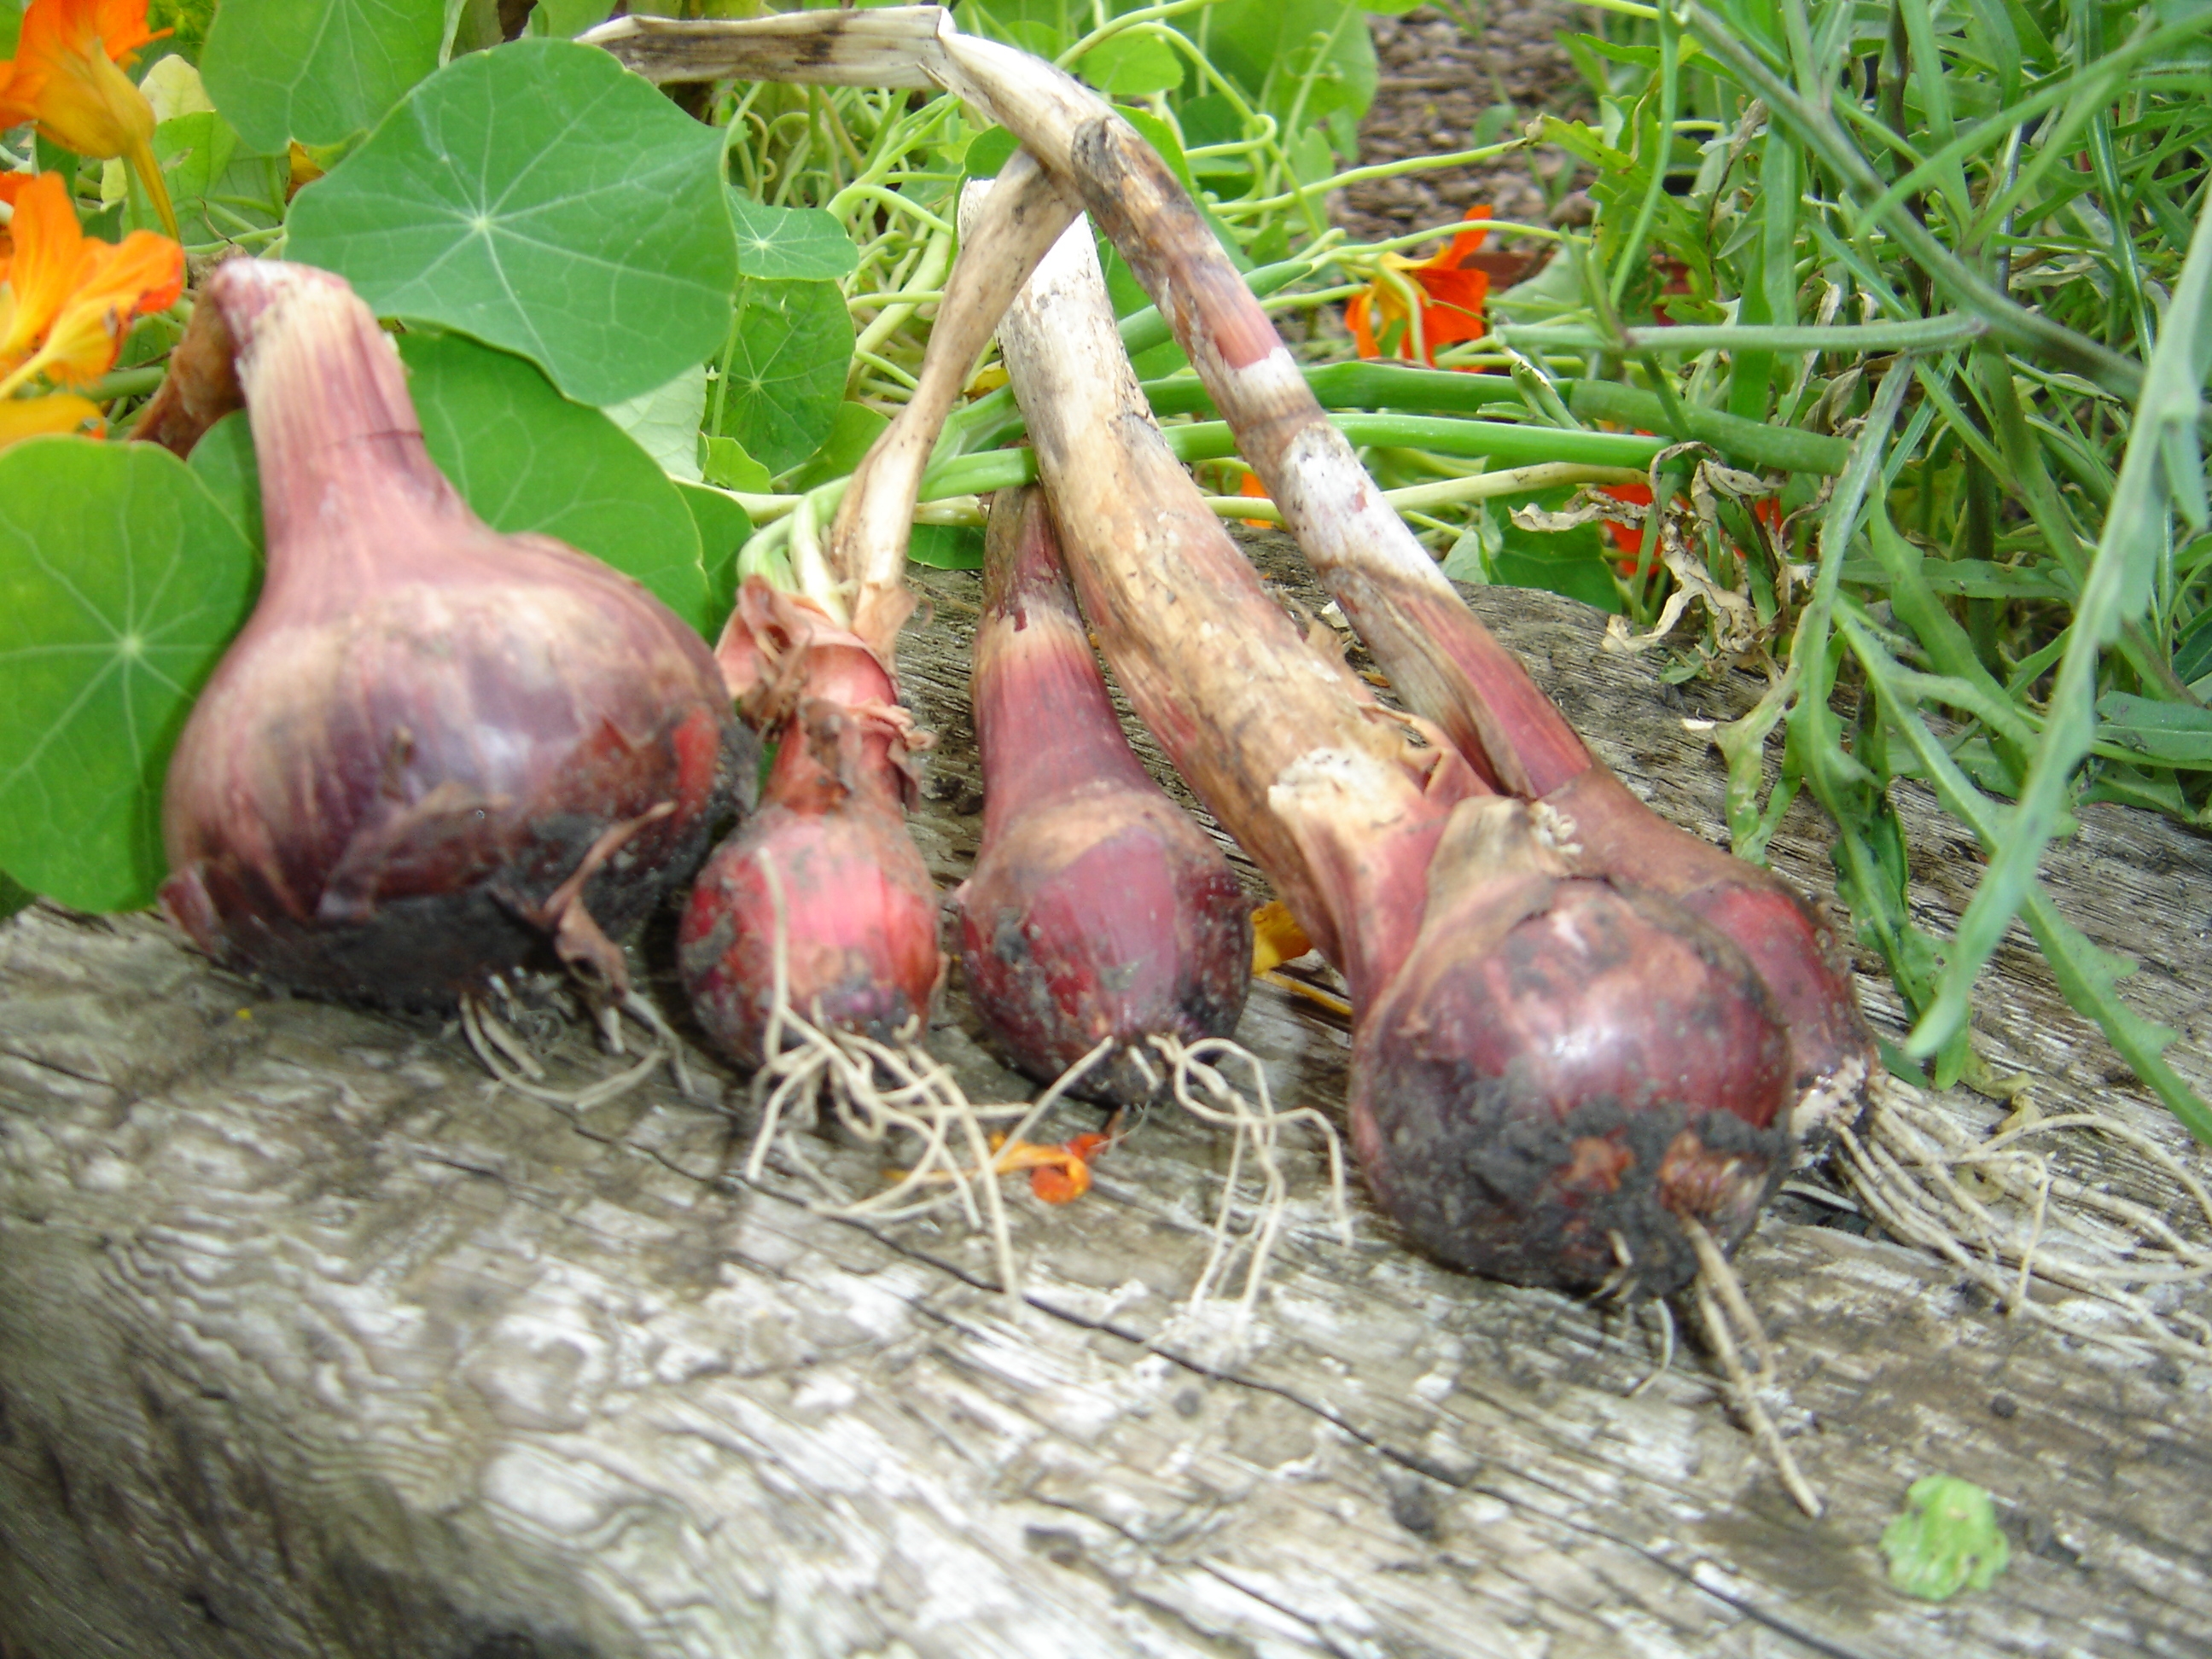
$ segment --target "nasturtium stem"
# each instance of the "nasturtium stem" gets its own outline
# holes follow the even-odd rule
[[[1990,323],[1977,314],[1948,313],[1930,318],[1893,322],[1826,326],[1695,325],[1626,328],[1617,341],[1580,325],[1533,325],[1500,331],[1518,348],[1697,353],[1711,350],[1810,350],[1853,353],[1946,349],[1966,343],[1990,331]]]
[[[1668,431],[1671,437],[1703,441],[1735,459],[1766,468],[1833,475],[1843,471],[1851,447],[1843,440],[1790,428],[1769,425],[1686,402],[1679,405],[1683,429]],[[1582,380],[1560,383],[1572,413],[1585,419],[1608,420],[1652,430],[1669,430],[1665,408],[1656,395],[1605,380]]]
[[[1640,434],[1562,431],[1525,424],[1386,413],[1347,412],[1329,416],[1330,423],[1353,446],[1422,449],[1449,456],[1481,457],[1508,465],[1565,462],[1631,468],[1643,468],[1666,446],[1666,440]],[[1226,422],[1205,422],[1165,428],[1164,434],[1177,458],[1186,462],[1224,457],[1237,453],[1234,434]]]

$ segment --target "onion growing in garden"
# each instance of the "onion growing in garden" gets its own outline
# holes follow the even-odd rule
[[[164,795],[165,908],[211,954],[301,989],[391,1006],[448,1006],[496,975],[556,957],[611,995],[628,989],[618,938],[696,866],[712,830],[749,793],[756,762],[704,642],[635,580],[546,537],[499,535],[477,519],[428,456],[397,355],[374,317],[339,278],[303,265],[234,258],[208,280],[169,381],[143,428],[180,450],[242,396],[253,428],[267,536],[267,574],[254,612],[198,701],[171,762]]]
[[[1049,1081],[1109,1037],[1117,1045],[1074,1085],[1077,1093],[1134,1105],[1155,1093],[1165,1070],[1145,1041],[1157,1035],[1189,1042],[1231,1033],[1244,1005],[1251,958],[1249,907],[1224,854],[1146,773],[1126,741],[1061,567],[1057,537],[1041,490],[1002,491],[993,503],[986,550],[984,615],[975,636],[971,688],[985,789],[984,825],[973,875],[954,895],[961,910],[962,960],[972,1004],[988,1032],[1030,1075]]]

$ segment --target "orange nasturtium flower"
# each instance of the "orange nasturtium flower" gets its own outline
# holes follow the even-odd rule
[[[84,237],[60,175],[45,173],[8,188],[13,197],[12,252],[0,270],[0,447],[38,433],[75,430],[99,412],[88,399],[64,392],[26,398],[16,395],[39,380],[53,386],[82,386],[112,368],[132,320],[174,303],[184,282],[184,252],[176,242],[147,231],[133,232],[118,246]]]
[[[1419,357],[1433,367],[1438,346],[1480,337],[1486,331],[1484,313],[1491,281],[1487,271],[1468,263],[1481,247],[1487,231],[1480,228],[1458,232],[1443,252],[1418,263],[1391,252],[1382,255],[1382,265],[1412,284],[1419,295],[1418,319],[1410,317],[1400,285],[1379,280],[1348,301],[1345,318],[1361,359],[1380,357],[1379,336],[1387,336],[1393,323],[1405,325],[1396,345],[1397,356],[1410,361]],[[1486,220],[1492,216],[1489,205],[1477,205],[1467,210],[1467,220]]]
[[[1030,1170],[1033,1194],[1045,1203],[1068,1203],[1089,1190],[1091,1183],[1089,1162],[1110,1144],[1109,1136],[1093,1133],[1079,1134],[1066,1143],[1052,1146],[1018,1141],[997,1143],[994,1167],[1001,1173],[1023,1169]]]
[[[22,191],[36,175],[26,173],[0,173],[0,281],[4,281],[12,255],[11,226],[15,204]]]
[[[88,158],[126,160],[139,177],[168,234],[175,238],[179,226],[151,146],[155,123],[151,104],[122,71],[140,46],[170,32],[147,30],[147,0],[32,0],[22,18],[15,58],[0,61],[0,130],[32,121],[47,141]]]

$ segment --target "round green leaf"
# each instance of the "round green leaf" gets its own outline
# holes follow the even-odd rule
[[[737,308],[720,375],[708,393],[708,432],[734,439],[773,475],[782,473],[810,456],[829,434],[842,399],[855,333],[843,297],[833,283],[768,281],[747,278],[738,283]]]
[[[445,22],[445,0],[222,0],[215,15],[200,64],[204,83],[216,107],[252,148],[263,152],[283,152],[291,139],[314,145],[334,144],[375,124],[417,82],[436,68]]]
[[[663,386],[714,352],[728,329],[736,250],[720,173],[720,135],[697,123],[603,52],[564,41],[530,39],[458,59],[416,88],[353,155],[295,200],[286,257],[337,271],[379,313],[447,327],[532,359],[568,397],[595,404],[615,404]]]
[[[914,562],[934,568],[970,570],[984,568],[984,538],[981,531],[963,526],[921,524],[914,526],[909,544],[909,557]]]
[[[635,398],[605,407],[604,413],[652,457],[671,477],[681,482],[698,483],[702,477],[698,452],[707,389],[705,365],[694,363],[666,385]]]
[[[204,110],[163,121],[155,131],[153,150],[177,214],[182,242],[194,249],[224,246],[244,234],[269,229],[283,222],[290,167],[286,154],[257,155],[240,148],[236,133],[218,112]],[[128,202],[123,223],[131,228],[161,230],[161,224],[135,171],[125,171]]]
[[[1110,39],[1083,56],[1075,65],[1076,72],[1103,93],[1117,96],[1137,96],[1171,91],[1182,85],[1185,64],[1175,49],[1154,34],[1127,33]]]
[[[792,477],[789,486],[795,492],[805,491],[853,472],[890,422],[889,417],[865,404],[849,400],[841,404],[833,416],[830,429],[817,449]]]
[[[722,436],[705,436],[702,444],[703,481],[726,490],[761,495],[774,493],[774,482],[766,467],[750,456],[736,439]]]
[[[247,413],[240,409],[223,416],[204,433],[191,448],[188,465],[236,526],[257,555],[262,554],[264,532],[260,504],[258,465]]]
[[[78,908],[110,911],[149,904],[165,871],[160,834],[161,793],[167,760],[193,699],[249,611],[258,562],[231,518],[180,460],[154,447],[53,437],[27,441],[0,453],[0,663],[9,692],[0,702],[0,866],[25,885]]]
[[[734,605],[737,585],[736,567],[738,553],[754,533],[754,525],[746,511],[724,491],[701,484],[680,483],[677,486],[692,514],[700,536],[708,586],[708,615],[725,620]],[[708,630],[710,639],[718,634],[720,627]]]
[[[745,276],[783,280],[837,280],[857,269],[858,251],[836,216],[820,209],[790,209],[760,204],[732,186],[727,201],[737,235],[738,270]]]
[[[689,624],[706,633],[723,619],[708,615],[707,584],[693,516],[661,468],[601,411],[565,400],[530,363],[459,337],[409,335],[398,341],[429,453],[477,514],[496,530],[550,535],[638,579]]]

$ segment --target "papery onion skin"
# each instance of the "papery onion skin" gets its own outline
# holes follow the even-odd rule
[[[1109,1037],[1117,1045],[1072,1086],[1079,1096],[1133,1105],[1152,1097],[1167,1073],[1151,1037],[1193,1042],[1234,1031],[1250,980],[1249,904],[1223,852],[1146,775],[1127,743],[1060,565],[1057,541],[1040,490],[1005,491],[993,502],[983,617],[975,639],[972,692],[985,786],[985,819],[974,872],[954,896],[961,914],[962,962],[972,1005],[988,1033],[1029,1076],[1050,1081]]]
[[[635,580],[545,537],[499,535],[477,520],[428,458],[396,356],[369,313],[338,279],[308,267],[234,259],[210,277],[199,308],[230,340],[255,435],[270,555],[258,607],[196,704],[172,759],[164,797],[165,908],[212,955],[304,991],[401,1007],[447,1008],[497,974],[562,960],[611,993],[627,988],[617,936],[642,921],[750,793],[756,745],[732,714],[718,668],[702,640]]]
[[[779,933],[787,1010],[823,1029],[857,1033],[886,1043],[918,1032],[929,1018],[944,969],[938,942],[939,897],[905,823],[907,726],[889,674],[872,650],[797,596],[781,593],[752,578],[717,649],[726,678],[778,744],[758,811],[709,856],[685,908],[678,939],[678,965],[694,1012],[719,1049],[747,1067],[764,1062],[775,1004]]]

